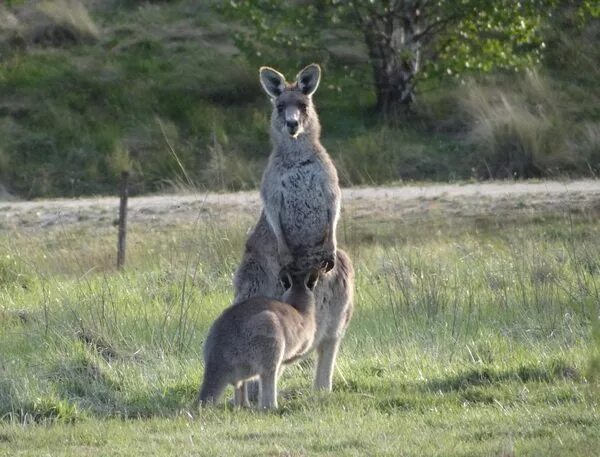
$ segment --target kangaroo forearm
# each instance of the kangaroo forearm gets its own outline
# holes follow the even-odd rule
[[[280,208],[281,202],[277,199],[270,198],[265,207],[265,213],[269,224],[277,241],[278,251],[280,255],[287,255],[290,251],[283,230],[281,223],[281,216],[279,212],[274,210],[274,208]]]
[[[337,245],[336,231],[338,219],[339,211],[339,201],[334,210],[329,212],[329,231],[326,244],[326,247],[330,252],[335,253]]]

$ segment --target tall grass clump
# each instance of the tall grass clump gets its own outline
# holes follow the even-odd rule
[[[387,183],[408,180],[451,180],[455,178],[467,178],[469,173],[464,170],[464,160],[459,154],[455,154],[456,144],[447,142],[434,135],[425,141],[406,129],[384,126],[357,133],[349,138],[328,141],[328,150],[333,155],[343,185],[353,185]]]
[[[490,179],[499,178],[530,178],[581,173],[595,167],[594,158],[600,148],[594,124],[582,127],[572,123],[567,113],[570,104],[577,103],[557,90],[556,84],[548,80],[537,71],[529,69],[514,85],[502,87],[490,87],[480,83],[474,83],[465,88],[459,102],[460,107],[467,120],[467,142],[472,147],[478,176]]]
[[[96,42],[100,37],[100,30],[90,15],[85,5],[79,0],[55,0],[51,1],[31,2],[18,9],[17,16],[19,20],[19,32],[27,45],[62,46]]]
[[[583,122],[576,130],[577,137],[573,138],[569,140],[569,146],[572,147],[576,154],[585,159],[591,175],[595,177],[600,176],[599,163],[600,165],[600,122],[590,122]]]
[[[483,332],[493,339],[502,337],[528,343],[551,336],[564,342],[580,340],[586,333],[585,326],[591,320],[600,298],[600,280],[598,266],[598,247],[588,240],[581,240],[572,245],[573,236],[565,226],[558,241],[528,233],[536,239],[529,240],[513,233],[505,239],[495,238],[483,239],[462,235],[452,243],[435,238],[423,245],[395,245],[371,249],[367,258],[363,257],[359,267],[358,301],[362,304],[357,311],[357,325],[369,328],[369,334],[381,341],[375,345],[386,345],[396,340],[417,343],[427,339],[441,351],[445,344],[477,340]]]
[[[0,4],[0,51],[3,55],[10,54],[13,49],[21,47],[23,43],[22,37],[20,35],[20,23],[16,15],[7,9],[4,4]]]
[[[468,141],[473,145],[480,169],[479,174],[492,178],[530,178],[551,174],[553,169],[568,168],[576,160],[567,149],[567,132],[558,107],[560,101],[537,71],[530,70],[512,89],[492,88],[475,83],[470,85],[465,91],[465,95],[460,106],[470,119],[470,127],[468,133]]]

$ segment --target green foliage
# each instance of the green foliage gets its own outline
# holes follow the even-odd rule
[[[415,3],[400,1],[391,6],[386,1],[358,2],[342,2],[335,0],[319,0],[307,2],[280,2],[272,0],[252,1],[241,0],[222,4],[222,9],[228,16],[244,22],[249,27],[235,32],[236,43],[253,62],[269,59],[295,66],[306,61],[308,54],[314,60],[326,61],[332,66],[339,65],[334,54],[328,48],[332,41],[331,35],[355,45],[377,23],[378,17],[388,17],[390,22],[402,20],[404,14],[416,14],[414,37],[407,37],[423,48],[422,68],[416,72],[415,77],[422,80],[447,76],[458,76],[475,72],[489,72],[497,69],[514,70],[539,62],[544,45],[540,35],[542,19],[551,15],[555,0],[516,2],[512,1],[492,2],[473,0],[446,0],[419,6]],[[389,58],[409,59],[415,57],[401,54],[416,52],[407,45],[397,49],[399,56]],[[335,36],[342,30],[352,30],[355,34]],[[371,60],[375,56],[369,50]],[[411,8],[418,8],[416,13]]]
[[[234,37],[237,45],[253,62],[264,61],[269,59],[284,62],[288,67],[283,70],[295,70],[306,63],[304,59],[310,55],[314,60],[314,53],[322,48],[320,35],[316,28],[323,17],[324,11],[319,11],[316,2],[282,2],[274,0],[261,0],[253,2],[243,0],[222,3],[219,8],[220,12],[233,19],[241,20],[249,25],[250,29],[234,31]],[[328,8],[328,2],[321,2]]]
[[[54,421],[65,422],[73,422],[77,419],[78,413],[77,407],[67,401],[53,397],[46,397],[44,398],[36,399],[30,406],[31,412],[28,413],[29,417],[24,417],[23,420],[32,420],[35,422],[50,422]]]
[[[154,8],[147,5],[128,13],[126,27],[104,37],[100,46],[80,45],[61,50],[43,51],[32,45],[24,54],[16,54],[5,60],[0,67],[0,115],[0,134],[7,139],[0,172],[12,192],[25,197],[116,192],[120,170],[128,165],[132,168],[132,192],[145,192],[159,189],[184,179],[186,172],[200,188],[226,186],[231,189],[254,187],[260,177],[257,164],[267,156],[242,147],[244,136],[251,142],[256,136],[255,128],[241,129],[233,135],[234,147],[225,152],[228,162],[236,164],[241,175],[234,175],[234,166],[222,180],[205,180],[215,145],[229,142],[230,125],[244,125],[239,119],[255,116],[254,108],[245,108],[260,95],[256,78],[251,76],[247,65],[230,57],[223,59],[211,46],[220,46],[221,36],[215,31],[210,44],[195,40],[193,24],[186,30],[169,30],[161,37],[144,28],[151,27],[153,18],[145,12]],[[164,119],[169,131],[162,133],[156,118]],[[182,14],[176,7],[164,5],[159,8]],[[174,35],[187,33],[191,36],[183,39]],[[230,106],[240,107],[229,115]]]
[[[433,136],[424,141],[407,130],[382,127],[378,129],[374,128],[363,134],[355,136],[350,139],[327,143],[329,150],[333,156],[343,186],[362,185],[372,185],[382,181],[387,182],[418,180],[435,180],[444,181],[470,178],[470,170],[465,164],[469,157],[458,143],[454,143],[440,137]]]
[[[26,288],[32,284],[32,276],[22,261],[9,246],[3,246],[2,254],[0,257],[0,283],[7,287],[15,287]]]
[[[25,0],[5,0],[6,6],[11,7],[12,7],[16,6],[25,2]]]
[[[458,23],[438,33],[438,39],[423,43],[423,47],[444,54],[444,66],[423,55],[413,113],[383,127],[371,107],[378,103],[361,27],[348,27],[354,19],[349,3],[315,2],[216,2],[227,14],[217,14],[209,4],[183,0],[172,2],[87,2],[88,13],[72,16],[54,5],[57,17],[64,13],[81,28],[92,25],[99,31],[94,40],[40,45],[26,38],[39,22],[25,20],[35,1],[6,11],[17,18],[16,30],[0,28],[0,135],[4,140],[0,150],[0,180],[8,192],[24,198],[116,193],[122,167],[132,168],[132,194],[166,189],[248,189],[257,187],[269,152],[268,129],[270,107],[258,84],[257,65],[274,65],[293,78],[300,66],[315,60],[324,65],[323,81],[315,98],[323,127],[323,141],[338,163],[344,184],[393,182],[399,180],[489,178],[483,156],[489,164],[493,144],[500,155],[512,155],[514,135],[503,135],[508,141],[472,141],[481,116],[466,111],[460,83],[473,84],[465,77],[464,59],[484,58],[472,46],[490,46],[497,64],[509,70],[494,74],[491,85],[479,76],[476,81],[490,94],[504,94],[514,112],[527,117],[537,126],[529,132],[542,132],[541,140],[525,141],[523,154],[534,155],[549,144],[551,160],[537,174],[588,174],[600,160],[598,151],[600,110],[595,89],[598,78],[598,22],[588,20],[594,9],[587,3],[562,5],[550,19],[532,13],[535,3],[522,2],[526,28],[505,33],[499,24],[507,9],[465,23],[459,27],[476,27],[483,34],[486,19],[492,29],[484,36],[450,34]],[[513,72],[514,68],[539,59],[541,42],[546,44],[539,73],[555,94],[557,108],[541,117],[519,91],[525,72]],[[464,4],[487,10],[492,3],[470,1]],[[357,4],[363,12],[368,5],[379,8],[379,2]],[[249,22],[232,20],[248,13]],[[468,68],[480,73],[474,59]],[[565,152],[555,154],[558,145],[565,145]],[[498,48],[498,39],[509,51]],[[449,8],[452,2],[437,2]],[[487,149],[482,155],[474,147]]]
[[[545,46],[540,35],[540,30],[543,18],[551,13],[551,1],[528,1],[519,3],[511,1],[497,2],[482,2],[474,1],[466,8],[469,13],[460,18],[451,32],[447,31],[438,43],[439,59],[424,66],[425,78],[430,71],[433,75],[443,74],[461,76],[475,72],[488,73],[497,69],[514,71],[540,63],[541,55]],[[451,2],[446,2],[449,16],[459,7]]]

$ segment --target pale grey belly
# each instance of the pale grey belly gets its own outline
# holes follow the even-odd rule
[[[302,249],[318,247],[322,246],[331,228],[329,222],[332,203],[323,197],[310,199],[304,198],[301,199],[287,194],[284,198],[284,207],[281,216],[281,224],[283,232],[290,247],[294,249]]]

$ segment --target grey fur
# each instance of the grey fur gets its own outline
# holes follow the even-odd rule
[[[341,249],[337,249],[335,265],[332,270],[322,276],[315,290],[316,312],[316,330],[311,350],[317,349],[317,366],[314,382],[314,389],[330,391],[332,384],[332,375],[338,348],[353,311],[354,270],[348,255]],[[264,296],[279,297],[283,294],[283,290],[277,278],[282,267],[277,259],[277,243],[263,213],[246,243],[246,248],[240,265],[234,277],[235,303],[243,302],[254,296]]]
[[[286,83],[284,77],[278,72],[263,66],[261,70],[261,83],[273,101],[274,109],[272,116],[271,133],[274,147],[263,180],[261,194],[266,196],[281,184],[292,177],[298,177],[297,192],[288,199],[285,217],[292,220],[293,230],[286,230],[284,251],[292,244],[292,251],[280,258],[281,246],[267,217],[267,211],[262,212],[256,226],[247,240],[243,257],[234,277],[235,302],[240,302],[255,296],[280,297],[283,291],[277,279],[281,269],[293,260],[297,267],[301,269],[334,255],[333,269],[322,278],[315,291],[316,309],[316,330],[312,349],[316,349],[318,357],[314,385],[315,389],[330,391],[332,384],[332,374],[339,345],[352,314],[353,306],[354,268],[347,254],[336,246],[335,231],[339,215],[340,193],[336,171],[327,153],[319,143],[320,126],[311,100],[307,106],[304,130],[294,139],[285,129],[286,125],[278,118],[277,97],[286,93],[296,100],[311,96],[318,87],[320,70],[315,64],[298,73],[297,81],[301,86]],[[277,212],[277,205],[270,204],[272,214]],[[325,237],[330,249],[320,245]],[[326,212],[331,222],[323,221]],[[299,214],[294,213],[298,207]]]
[[[261,184],[261,194],[266,218],[276,237],[280,263],[284,265],[294,262],[296,268],[302,269],[315,260],[319,259],[334,263],[337,244],[336,229],[340,211],[341,195],[336,168],[320,141],[320,123],[311,97],[320,82],[320,67],[313,63],[301,71],[293,84],[286,83],[280,73],[267,67],[260,68],[261,82],[273,102],[270,131],[273,147]]]
[[[321,270],[313,269],[308,272],[294,272],[286,273],[288,281],[291,285],[284,294],[281,301],[262,297],[256,297],[231,305],[213,324],[208,334],[204,347],[205,370],[203,383],[199,395],[199,404],[213,403],[217,401],[227,384],[233,384],[235,389],[235,403],[239,406],[248,405],[244,381],[259,377],[261,384],[260,407],[265,408],[277,408],[277,380],[282,364],[290,363],[305,355],[312,346],[316,330],[315,315],[315,299],[313,291]]]

